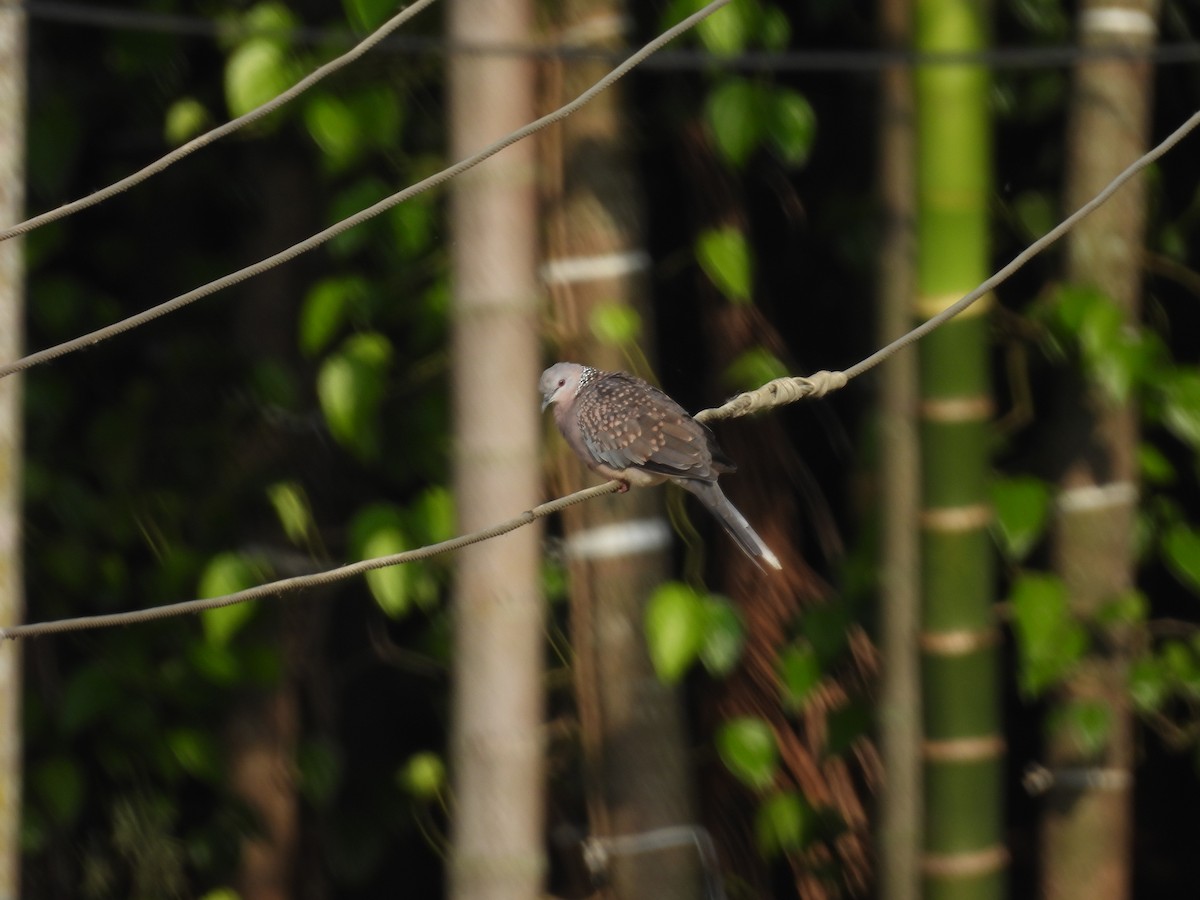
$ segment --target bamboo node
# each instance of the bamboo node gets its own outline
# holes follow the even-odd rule
[[[1003,737],[996,735],[956,738],[938,740],[923,740],[922,745],[922,756],[926,761],[937,762],[978,762],[990,760],[1003,756],[1006,750],[1006,743]]]
[[[923,632],[919,635],[919,645],[921,650],[934,655],[943,656],[957,656],[966,655],[998,644],[1001,639],[1000,631],[992,626],[981,630],[972,630],[964,629],[951,631]]]
[[[981,850],[942,854],[927,853],[923,855],[921,864],[922,872],[927,876],[943,878],[962,878],[979,876],[999,871],[1006,867],[1009,861],[1009,851],[1004,845],[994,845]]]
[[[1129,790],[1132,785],[1132,774],[1126,768],[1091,766],[1050,768],[1036,763],[1028,767],[1022,777],[1022,785],[1031,796],[1040,796],[1055,790],[1071,792],[1094,791],[1119,792]]]
[[[961,533],[986,527],[991,523],[993,516],[992,508],[987,504],[970,504],[950,507],[938,507],[923,509],[920,514],[920,522],[922,527],[931,531]]]

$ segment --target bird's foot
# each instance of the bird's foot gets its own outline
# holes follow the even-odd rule
[[[629,491],[630,486],[629,482],[623,481],[618,479],[617,482],[619,486],[617,493],[619,494],[623,494]]]

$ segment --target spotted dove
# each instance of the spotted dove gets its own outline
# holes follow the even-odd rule
[[[589,468],[626,486],[649,486],[670,480],[696,496],[756,564],[781,570],[779,561],[736,508],[728,500],[716,482],[720,474],[737,470],[734,464],[719,447],[712,432],[667,395],[640,378],[621,372],[607,372],[565,361],[551,366],[541,375],[542,409],[553,405],[556,423],[568,444]]]

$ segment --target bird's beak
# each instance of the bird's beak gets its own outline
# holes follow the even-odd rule
[[[541,406],[541,411],[544,413],[547,408],[552,402],[551,397],[548,396],[543,398]]]

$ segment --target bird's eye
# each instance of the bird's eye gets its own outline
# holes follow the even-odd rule
[[[565,378],[559,379],[557,387],[561,387],[565,385]]]

